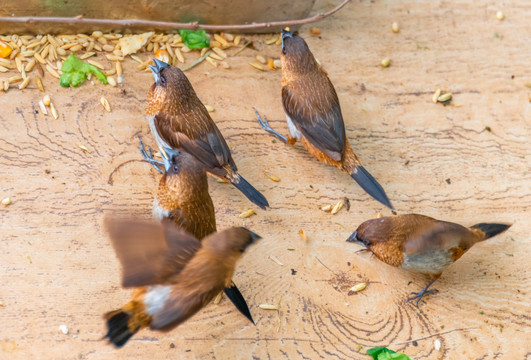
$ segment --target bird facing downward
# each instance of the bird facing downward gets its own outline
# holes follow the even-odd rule
[[[106,336],[116,347],[121,347],[140,329],[148,326],[153,330],[171,330],[185,321],[205,306],[221,291],[230,284],[236,263],[247,247],[261,237],[246,229],[239,227],[232,228],[210,235],[201,242],[193,236],[179,229],[171,221],[161,224],[128,220],[106,219],[106,228],[110,235],[116,254],[122,265],[122,286],[135,288],[131,301],[118,310],[109,312],[105,315],[108,331]]]
[[[417,299],[417,305],[425,293],[433,293],[433,290],[427,290],[441,274],[445,268],[457,260],[475,244],[497,235],[507,230],[512,225],[492,223],[481,223],[467,228],[458,224],[444,221],[440,221],[427,216],[416,214],[402,215],[372,219],[362,223],[347,241],[357,243],[365,247],[370,251],[380,260],[390,265],[429,275],[433,279],[420,291],[406,301]]]
[[[151,130],[159,147],[170,157],[173,150],[184,150],[203,163],[207,172],[215,176],[229,181],[251,201],[263,209],[269,206],[266,198],[239,174],[227,143],[205,107],[199,99],[188,79],[180,69],[169,65],[155,58],[155,66],[151,66],[155,81],[148,93],[146,110]]]
[[[284,30],[282,34],[283,39],[281,60],[282,64],[282,100],[288,125],[289,134],[287,138],[277,132],[270,127],[265,117],[261,117],[255,108],[261,127],[282,141],[293,145],[299,139],[311,155],[323,162],[336,167],[342,171],[347,173],[371,196],[386,206],[392,209],[391,203],[382,187],[363,166],[352,149],[345,134],[345,129],[338,97],[334,88],[327,75],[315,59],[303,38]]]
[[[214,206],[208,191],[208,182],[203,164],[184,151],[173,153],[171,159],[163,158],[162,163],[151,158],[151,148],[148,155],[140,139],[140,151],[145,160],[151,164],[162,174],[153,203],[153,219],[164,222],[169,221],[174,223],[180,228],[193,235],[200,241],[207,236],[216,231],[216,223]],[[223,290],[227,296],[239,311],[254,324],[247,302],[236,285],[232,281],[230,285]],[[164,171],[158,167],[164,165]]]

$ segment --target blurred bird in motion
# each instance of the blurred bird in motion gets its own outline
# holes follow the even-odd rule
[[[200,242],[197,238],[178,228],[171,222],[165,222],[161,224],[136,220],[114,219],[106,218],[105,224],[118,258],[122,266],[122,286],[135,288],[131,301],[119,309],[105,314],[108,331],[105,337],[118,348],[122,346],[137,332],[146,326],[154,330],[168,331],[178,326],[196,313],[210,302],[221,290],[230,285],[236,263],[247,247],[261,237],[243,227],[235,227],[208,236]]]
[[[325,71],[315,59],[304,39],[284,29],[282,35],[282,53],[281,57],[282,69],[282,101],[290,134],[287,138],[271,128],[265,116],[261,117],[255,108],[257,118],[262,128],[283,142],[293,145],[299,139],[310,154],[322,162],[336,167],[342,171],[348,173],[369,195],[389,208],[394,209],[383,188],[363,166],[351,147],[345,133],[345,127],[337,94]]]
[[[380,260],[392,266],[429,275],[431,279],[427,285],[418,293],[412,292],[407,301],[416,300],[417,307],[424,294],[435,292],[428,289],[440,276],[446,267],[456,261],[475,244],[495,236],[507,230],[512,225],[493,223],[481,223],[468,228],[455,223],[437,220],[427,216],[416,214],[407,214],[397,216],[376,218],[363,222],[346,241],[361,244],[370,251]]]
[[[154,160],[150,148],[148,153],[145,149],[141,140],[139,138],[141,155],[162,174],[153,203],[153,219],[163,222],[169,221],[175,223],[177,227],[191,234],[200,241],[208,235],[216,232],[216,223],[214,206],[208,190],[208,182],[204,165],[197,160],[191,155],[183,151],[174,151],[169,160],[164,157],[162,162]],[[253,319],[246,301],[236,285],[232,281],[229,286],[224,289],[225,294],[242,314],[254,324]]]
[[[265,197],[242,177],[239,173],[228,146],[224,138],[203,104],[197,96],[189,80],[179,68],[167,64],[154,58],[155,66],[150,66],[155,80],[148,93],[146,110],[151,130],[159,147],[170,157],[174,150],[184,150],[203,163],[207,172],[219,178],[228,180],[252,202],[264,210],[269,205]]]

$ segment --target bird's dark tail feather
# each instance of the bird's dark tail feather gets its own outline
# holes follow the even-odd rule
[[[236,174],[235,178],[230,182],[239,190],[252,202],[261,208],[265,210],[269,205],[269,204],[266,198],[240,175]]]
[[[487,223],[480,223],[470,227],[473,228],[478,229],[484,232],[485,234],[485,240],[495,236],[507,230],[511,225],[509,224]]]
[[[255,323],[253,319],[245,299],[237,287],[233,282],[230,287],[224,289],[224,291],[227,296],[239,311],[250,321],[255,325]]]
[[[117,310],[107,314],[107,322],[106,322],[108,330],[107,334],[104,336],[115,346],[119,348],[123,346],[139,329],[139,327],[133,331],[129,328],[129,321],[132,315],[122,310]]]
[[[360,186],[364,190],[375,199],[391,209],[394,209],[384,190],[380,184],[374,178],[363,166],[356,166],[354,170],[350,175]]]

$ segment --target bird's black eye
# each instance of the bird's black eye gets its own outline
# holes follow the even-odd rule
[[[286,48],[284,45],[282,48],[282,52],[285,56],[286,52]]]
[[[164,86],[166,85],[166,81],[165,77],[161,75],[160,78],[160,84]]]

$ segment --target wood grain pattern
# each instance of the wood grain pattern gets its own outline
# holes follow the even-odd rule
[[[0,94],[0,197],[11,196],[13,203],[0,209],[0,300],[6,305],[0,308],[0,359],[212,359],[366,359],[365,348],[385,345],[419,359],[530,359],[531,253],[530,225],[531,197],[531,107],[528,96],[531,19],[531,6],[525,1],[508,3],[500,9],[496,1],[450,1],[354,2],[336,16],[321,22],[322,38],[310,38],[306,26],[301,32],[335,84],[345,117],[347,136],[366,168],[378,179],[400,213],[417,212],[469,226],[482,221],[513,222],[513,227],[502,235],[477,245],[448,269],[434,285],[439,293],[425,297],[419,308],[403,302],[409,293],[425,286],[425,277],[389,267],[344,241],[359,223],[386,210],[361,190],[349,176],[316,161],[299,145],[292,147],[274,142],[255,122],[252,105],[265,114],[274,128],[287,133],[280,97],[280,72],[258,72],[247,64],[258,52],[278,58],[280,46],[264,46],[264,37],[254,37],[256,50],[246,50],[230,60],[232,70],[215,69],[205,62],[188,73],[201,100],[217,109],[212,115],[231,148],[241,174],[268,198],[272,209],[243,220],[236,216],[253,205],[232,186],[210,181],[219,229],[244,224],[265,238],[243,257],[234,280],[248,301],[257,324],[256,328],[239,315],[225,297],[219,305],[210,305],[178,329],[166,334],[143,331],[119,352],[101,340],[104,333],[103,313],[126,302],[130,292],[120,288],[120,267],[102,227],[104,213],[131,213],[149,219],[159,175],[140,158],[137,137],[142,135],[146,144],[155,145],[142,112],[151,74],[136,72],[134,62],[125,62],[125,95],[118,88],[85,85],[77,89],[60,89],[55,78],[45,77],[45,86],[60,113],[58,121],[40,114],[37,103],[42,95],[33,85],[20,93],[16,88]],[[457,107],[431,103],[431,95],[437,87],[452,91]],[[333,216],[318,209],[325,204],[333,204],[347,195],[352,207]],[[282,295],[279,327],[278,313],[258,309],[260,303],[276,303]],[[360,281],[370,282],[366,290],[348,297],[348,288]],[[103,92],[111,104],[113,113],[105,113],[98,101]],[[378,62],[389,55],[393,65],[383,70]],[[268,169],[282,181],[271,182],[262,171]],[[317,2],[315,12],[332,5],[326,0]],[[494,18],[498,8],[507,15],[503,23]],[[391,22],[400,22],[400,34],[391,33]],[[70,327],[68,336],[58,331],[61,323]],[[299,228],[308,234],[307,244],[299,238]],[[434,340],[441,340],[441,351],[435,351]],[[83,144],[91,151],[85,154],[76,144]],[[277,265],[269,256],[277,257],[284,265]]]

